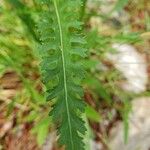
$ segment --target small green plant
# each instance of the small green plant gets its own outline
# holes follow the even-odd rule
[[[65,145],[66,150],[85,150],[84,146],[83,137],[86,131],[85,124],[82,118],[83,114],[85,111],[85,103],[81,100],[83,97],[83,91],[80,85],[82,79],[84,75],[84,71],[82,67],[81,61],[82,57],[86,57],[85,41],[80,30],[81,30],[81,22],[78,21],[79,15],[79,9],[81,5],[81,0],[40,0],[44,4],[43,9],[41,16],[41,20],[38,26],[40,32],[41,38],[40,54],[42,58],[41,68],[43,76],[43,80],[46,86],[47,90],[47,100],[53,100],[53,108],[50,114],[53,117],[54,123],[58,125],[58,129],[59,141],[60,145]]]

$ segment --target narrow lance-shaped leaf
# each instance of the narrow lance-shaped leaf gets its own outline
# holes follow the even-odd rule
[[[82,6],[81,0],[39,0],[43,6],[43,10],[41,14],[41,21],[39,22],[38,29],[41,35],[41,41],[40,52],[42,60],[41,70],[47,90],[47,100],[51,100],[55,99],[52,111],[49,113],[53,116],[54,123],[58,125],[59,144],[65,147],[66,150],[84,150],[85,146],[83,140],[86,130],[84,121],[82,119],[82,115],[85,110],[85,105],[82,99],[83,95],[83,91],[80,85],[80,82],[84,73],[82,66],[79,62],[86,56],[85,51],[85,41],[80,30],[82,29],[81,24],[78,20],[79,16],[79,11],[81,4]]]

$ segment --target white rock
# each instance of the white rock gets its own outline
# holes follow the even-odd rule
[[[54,143],[56,143],[56,134],[57,133],[53,132],[49,134],[46,140],[44,146],[43,144],[42,150],[53,150]]]
[[[92,9],[99,7],[99,9],[101,9],[103,13],[107,14],[108,13],[110,12],[117,0],[88,0],[87,5],[87,6],[89,10]]]
[[[140,98],[133,100],[132,106],[133,104],[132,112],[129,122],[129,134],[128,143],[126,144],[124,144],[123,135],[123,125],[124,124],[120,123],[112,130],[110,140],[111,145],[110,143],[111,150],[149,150],[150,146],[150,107],[150,97],[142,97],[144,98]]]
[[[142,92],[146,90],[146,85],[148,81],[147,66],[144,56],[143,56],[137,52],[137,51],[133,46],[126,44],[115,44],[112,46],[115,50],[116,48],[117,53],[113,54],[108,54],[108,58],[113,62],[115,66],[123,75],[127,80],[122,86],[122,88],[128,91],[132,91],[133,92],[138,93]]]
[[[101,143],[96,143],[96,142],[92,140],[91,143],[91,149],[89,150],[102,150],[102,146],[103,147]]]

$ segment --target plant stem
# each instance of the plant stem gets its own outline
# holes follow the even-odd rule
[[[81,6],[80,19],[82,21],[83,21],[85,13],[86,6],[87,2],[87,0],[81,0],[83,1],[83,5]]]

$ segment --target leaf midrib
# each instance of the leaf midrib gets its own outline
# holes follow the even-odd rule
[[[56,17],[57,15],[57,20],[59,28],[60,43],[61,55],[62,59],[63,73],[64,90],[65,96],[65,101],[67,113],[68,123],[69,128],[69,132],[71,137],[70,136],[72,150],[74,149],[73,146],[74,148],[73,144],[74,146],[73,142],[72,129],[71,123],[69,110],[68,97],[67,83],[66,74],[65,58],[64,52],[63,37],[62,28],[61,24],[60,17],[58,9],[56,0],[53,0],[54,5],[55,9]]]

